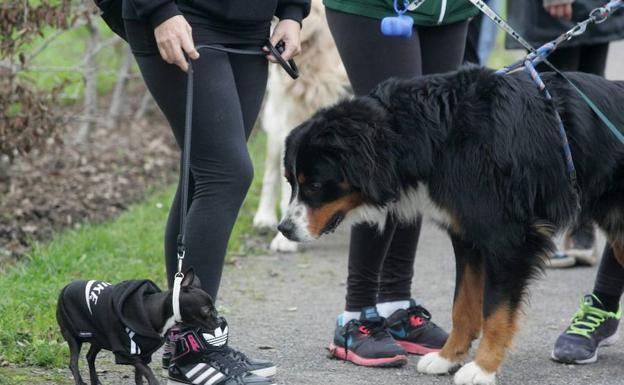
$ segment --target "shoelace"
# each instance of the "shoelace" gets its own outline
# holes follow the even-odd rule
[[[416,305],[407,309],[407,312],[409,316],[418,316],[428,321],[431,320],[432,317],[429,311],[420,305]]]
[[[409,326],[417,327],[426,326],[432,317],[429,311],[420,305],[416,305],[407,309],[407,315],[406,319],[403,319],[403,323]]]
[[[234,378],[239,377],[244,374],[248,371],[247,365],[242,361],[236,358],[232,353],[232,349],[229,348],[225,349],[221,349],[205,352],[204,357],[216,363],[222,373],[226,375]]]
[[[382,319],[381,321],[360,321],[358,320],[350,321],[351,325],[346,326],[342,335],[345,342],[344,344],[345,358],[348,354],[348,345],[347,341],[352,330],[357,329],[360,333],[368,335],[377,340],[387,336],[387,332],[385,320]]]
[[[566,333],[571,334],[579,335],[590,338],[592,333],[605,322],[606,318],[612,318],[612,313],[607,312],[583,303],[582,302],[580,307],[575,314]]]

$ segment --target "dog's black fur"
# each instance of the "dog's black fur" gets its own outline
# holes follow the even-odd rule
[[[577,215],[593,219],[606,233],[611,243],[624,242],[624,147],[565,80],[552,73],[542,74],[555,102],[547,101],[525,73],[499,76],[487,69],[468,67],[455,72],[405,80],[390,80],[381,84],[368,96],[348,100],[320,111],[293,131],[287,140],[285,162],[286,173],[293,187],[293,198],[307,208],[310,224],[310,213],[332,209],[318,216],[331,222],[316,227],[315,238],[334,227],[350,208],[364,205],[392,211],[407,189],[427,188],[431,200],[452,219],[446,225],[456,248],[458,273],[456,297],[466,265],[484,275],[485,283],[483,313],[484,320],[502,307],[509,307],[511,319],[522,299],[528,282],[539,269],[544,254],[552,251],[551,233],[570,224]],[[599,76],[570,72],[569,77],[611,118],[617,127],[624,128],[624,82],[608,81]],[[558,110],[565,125],[578,175],[580,212],[566,169],[554,108]],[[287,237],[298,240],[288,215],[281,225]],[[348,196],[351,204],[345,210],[335,203]]]
[[[62,301],[73,300],[65,296],[65,288],[60,293],[57,309],[57,320],[62,335],[69,345],[70,353],[70,368],[76,385],[85,385],[79,371],[78,362],[82,344],[86,342],[90,343],[90,348],[86,356],[89,368],[90,381],[91,385],[101,385],[95,367],[96,356],[103,349],[110,350],[110,343],[102,344],[94,337],[88,338],[75,334],[74,325]],[[188,325],[209,329],[215,329],[219,323],[213,300],[209,294],[202,290],[200,282],[192,269],[188,269],[181,284],[180,297],[180,308],[182,320]],[[173,316],[172,289],[147,295],[144,299],[144,303],[147,314],[140,315],[142,319],[148,319],[150,323],[146,328],[158,331],[162,338],[160,344],[164,343],[164,334],[167,323]],[[137,385],[143,384],[143,376],[147,379],[149,385],[159,385],[158,381],[148,365],[151,359],[151,354],[133,357],[129,363],[135,367],[135,381]],[[132,316],[133,311],[122,311],[128,316]]]

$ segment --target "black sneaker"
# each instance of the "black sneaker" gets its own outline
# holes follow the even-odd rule
[[[200,385],[273,385],[272,381],[264,377],[251,373],[247,363],[248,359],[241,353],[235,351],[227,346],[228,330],[227,325],[223,319],[221,326],[212,331],[208,331],[195,328],[181,328],[178,332],[174,342],[174,348],[170,355],[167,373],[169,385],[193,384]],[[267,361],[254,361],[252,362],[256,366],[256,370],[271,371],[275,374],[275,366]]]
[[[247,370],[251,373],[261,377],[273,377],[277,372],[277,367],[271,361],[254,358],[249,357],[244,353],[232,348],[227,344],[222,348],[227,350],[238,360],[244,362],[247,366]],[[165,340],[165,344],[163,349],[162,362],[163,375],[166,377],[169,369],[169,364],[175,350],[175,340],[180,330],[179,326],[174,326],[168,332]]]
[[[580,306],[566,331],[559,336],[555,344],[551,357],[555,361],[572,364],[584,364],[596,362],[598,348],[613,344],[618,338],[617,331],[621,314],[621,308],[615,313],[604,310],[603,306],[599,299],[593,295],[586,295],[581,302]]]
[[[405,365],[407,361],[407,353],[391,336],[385,326],[385,320],[378,315],[375,307],[363,308],[359,320],[352,320],[345,324],[342,320],[342,314],[338,317],[334,339],[329,347],[330,355],[335,358],[351,362],[358,365],[373,367],[396,367]]]
[[[412,298],[409,309],[401,309],[396,311],[386,319],[386,323],[391,334],[394,338],[408,353],[420,355],[440,351],[443,346],[446,342],[448,335],[444,330],[431,321],[431,314],[423,307],[419,305]]]

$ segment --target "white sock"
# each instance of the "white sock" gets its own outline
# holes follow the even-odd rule
[[[356,312],[350,311],[344,311],[342,315],[342,325],[340,326],[343,326],[352,320],[358,320],[360,317],[361,312],[357,311]]]
[[[395,301],[379,303],[376,305],[377,311],[382,318],[387,318],[391,315],[396,311],[402,309],[408,309],[410,305],[410,300],[403,300],[401,301]]]

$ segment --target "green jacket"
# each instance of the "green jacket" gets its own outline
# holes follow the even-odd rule
[[[427,26],[443,25],[458,22],[474,16],[480,11],[467,0],[427,0],[418,8],[414,11],[408,11],[406,15],[412,16],[416,25]],[[368,17],[380,19],[387,16],[392,16],[396,15],[393,4],[394,0],[323,0],[326,7],[336,11]],[[402,0],[398,1],[402,4]]]

